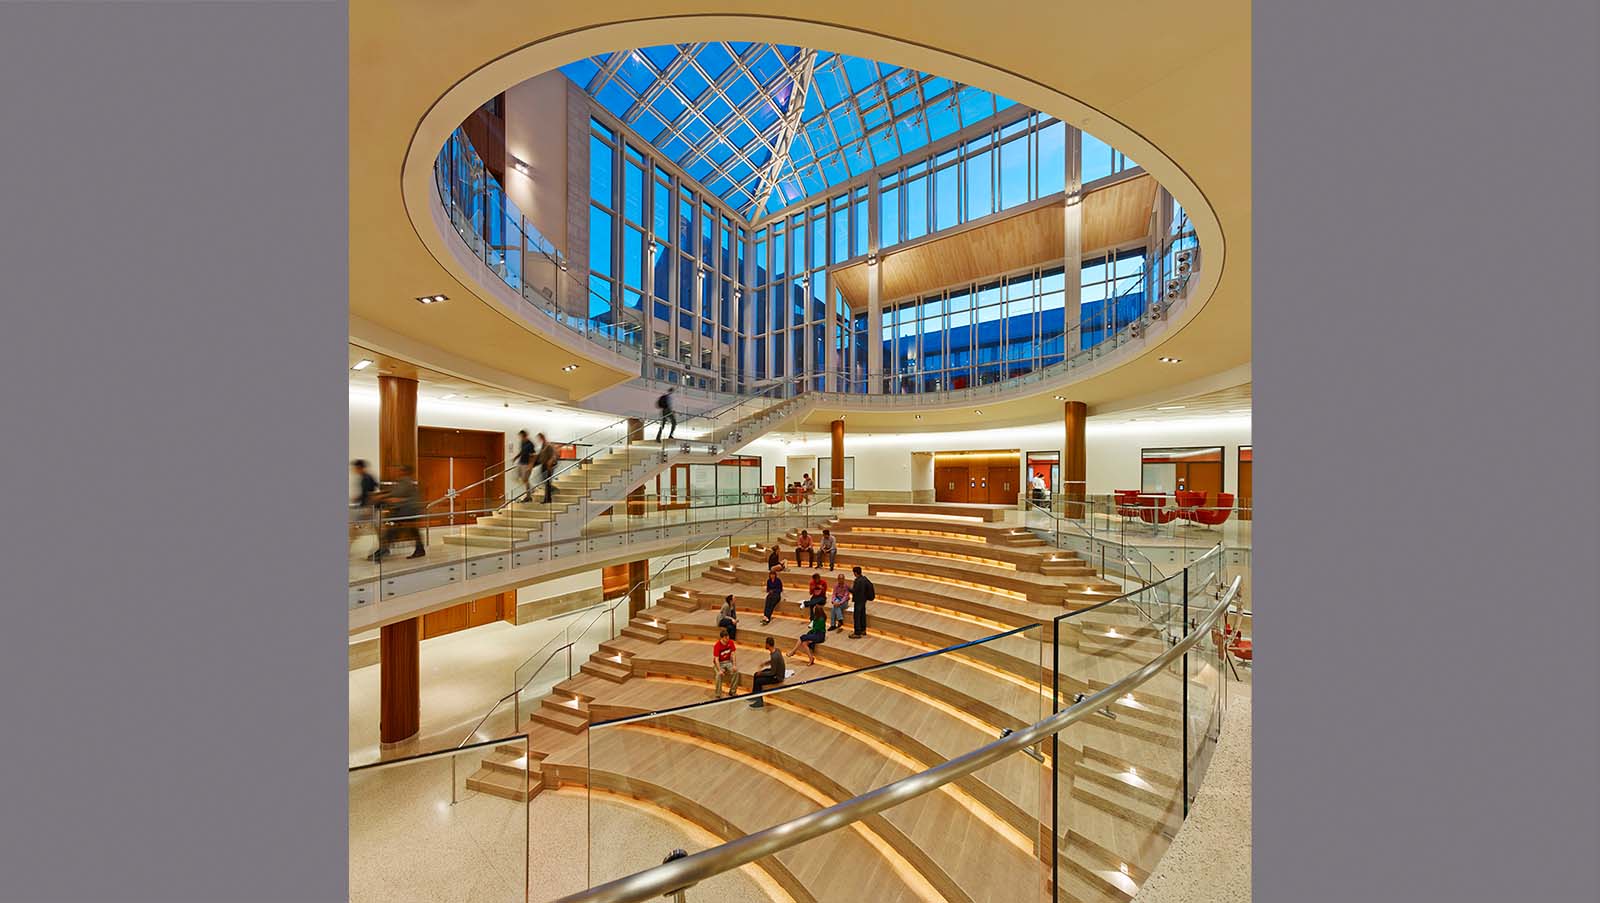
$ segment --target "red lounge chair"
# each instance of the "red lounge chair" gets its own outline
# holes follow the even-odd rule
[[[1138,516],[1146,523],[1154,525],[1168,524],[1178,516],[1178,509],[1166,508],[1166,494],[1140,494],[1138,498]]]
[[[1197,513],[1197,509],[1204,508],[1206,493],[1203,491],[1179,490],[1175,493],[1178,516],[1184,520],[1194,522]]]
[[[1139,492],[1135,490],[1114,490],[1115,512],[1125,519],[1139,517],[1138,502]]]
[[[777,493],[774,487],[770,485],[766,485],[762,487],[762,497],[764,502],[769,505],[777,505],[783,500]]]
[[[1217,527],[1226,521],[1232,513],[1234,498],[1232,493],[1217,493],[1215,506],[1209,507],[1204,507],[1197,509],[1192,520],[1204,526]]]

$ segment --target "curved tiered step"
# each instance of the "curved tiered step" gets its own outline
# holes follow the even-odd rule
[[[794,676],[757,711],[737,702],[696,706],[712,696],[711,643],[722,598],[732,593],[740,612],[738,665],[746,692],[769,635],[786,655],[807,625],[800,616],[811,568],[785,569],[785,599],[769,625],[759,625],[767,550],[746,549],[700,576],[673,586],[544,700],[531,715],[529,775],[523,778],[520,746],[497,751],[473,777],[474,788],[507,796],[565,784],[631,794],[729,839],[867,791],[965,753],[1049,711],[1051,644],[1043,627],[908,662],[900,660],[1033,624],[1111,596],[1114,588],[1074,556],[1027,545],[1005,524],[878,517],[845,519],[829,524],[840,541],[839,570],[859,563],[877,586],[866,638],[830,632],[810,666],[803,657],[786,659]],[[1050,843],[1061,848],[1063,897],[1088,903],[1127,901],[1157,861],[1180,820],[1181,680],[1166,672],[1061,734],[1060,788],[1065,830],[1048,838],[1049,765],[1020,754],[830,837],[832,846],[805,843],[758,865],[797,899],[935,899],[986,901],[1018,898],[1019,883],[1047,883]],[[1166,648],[1162,634],[1128,603],[1113,603],[1068,620],[1062,646],[1060,689],[1066,698],[1105,687]],[[786,565],[793,561],[791,537],[779,543]],[[590,723],[651,714],[619,725]]]

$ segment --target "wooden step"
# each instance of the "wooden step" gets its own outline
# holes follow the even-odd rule
[[[666,638],[667,634],[666,628],[649,622],[637,619],[620,630],[623,635],[650,641],[658,641]]]
[[[591,659],[580,666],[581,672],[618,683],[622,682],[633,674],[627,666],[608,659]]]
[[[588,723],[588,717],[569,707],[549,707],[541,706],[530,713],[530,720],[574,734],[582,732]]]

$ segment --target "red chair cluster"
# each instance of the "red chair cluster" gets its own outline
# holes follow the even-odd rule
[[[1135,518],[1152,525],[1166,524],[1178,519],[1208,527],[1220,527],[1232,514],[1235,498],[1233,493],[1216,493],[1214,504],[1206,505],[1207,493],[1203,491],[1181,490],[1174,493],[1173,507],[1167,507],[1167,496],[1163,493],[1143,493],[1137,490],[1115,490],[1113,494],[1116,514],[1124,518]]]

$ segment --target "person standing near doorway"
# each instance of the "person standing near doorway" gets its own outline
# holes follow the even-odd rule
[[[658,427],[656,441],[660,442],[662,438],[662,433],[670,421],[671,426],[667,433],[667,439],[673,438],[677,424],[673,404],[674,389],[669,386],[666,392],[657,399],[657,407],[661,417]]]
[[[866,635],[867,621],[866,603],[876,597],[872,582],[863,575],[861,566],[856,566],[851,569],[855,577],[851,590],[851,604],[853,620],[853,632],[847,636],[851,638],[860,638]]]
[[[536,458],[540,467],[541,477],[544,487],[544,503],[549,504],[553,502],[553,481],[557,456],[555,448],[541,431],[538,435],[539,446]]]
[[[518,432],[519,440],[519,446],[515,457],[516,475],[517,481],[521,483],[524,490],[520,501],[531,502],[531,476],[536,449],[526,430],[522,430]]]

